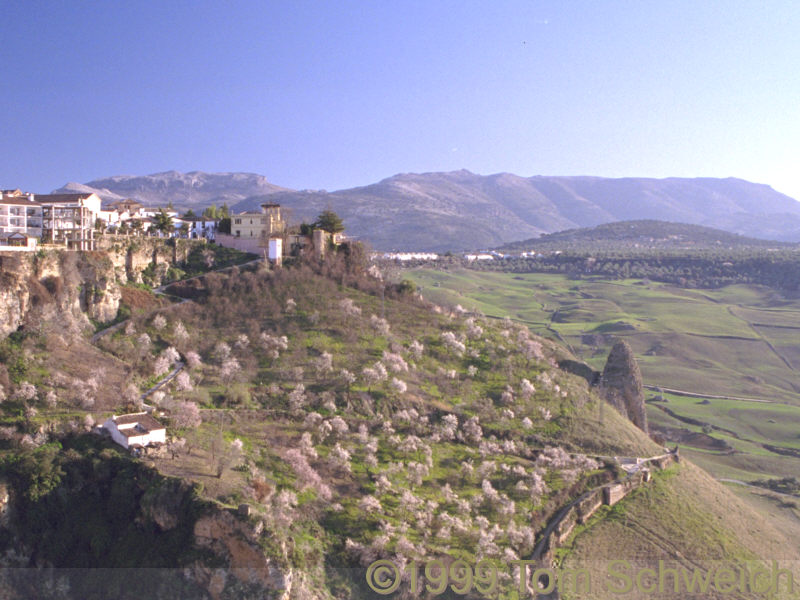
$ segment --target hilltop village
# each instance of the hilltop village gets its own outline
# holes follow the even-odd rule
[[[278,203],[262,203],[261,211],[229,214],[227,208],[217,211],[215,207],[198,217],[191,210],[182,215],[171,208],[148,208],[132,199],[105,203],[94,193],[31,194],[16,189],[0,191],[0,251],[33,252],[41,248],[89,251],[101,249],[100,240],[107,236],[141,236],[203,240],[245,252],[266,256],[273,262],[280,261],[284,255],[295,255],[308,245],[313,245],[322,254],[329,245],[344,242],[341,221],[329,211],[323,213],[317,227],[305,224],[290,228]]]

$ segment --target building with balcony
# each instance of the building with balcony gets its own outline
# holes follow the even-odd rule
[[[14,190],[12,191],[3,191],[0,197],[0,233],[17,233],[32,237],[40,237],[42,232],[42,206],[31,200],[29,195]]]
[[[101,212],[101,198],[93,193],[83,193],[81,194],[61,194],[35,195],[35,201],[41,205],[42,215],[42,225],[41,238],[43,243],[50,244],[63,245],[72,250],[95,250],[95,223]]]

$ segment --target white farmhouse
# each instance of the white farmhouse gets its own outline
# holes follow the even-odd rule
[[[104,428],[108,431],[115,442],[127,449],[137,446],[144,447],[154,443],[166,443],[166,428],[146,412],[111,416],[104,424]]]

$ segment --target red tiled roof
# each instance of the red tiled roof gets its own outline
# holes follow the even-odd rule
[[[42,203],[58,203],[75,202],[89,198],[93,194],[89,193],[78,193],[74,194],[52,194],[42,195],[36,194],[34,197],[37,202]]]
[[[5,197],[0,199],[0,204],[20,205],[29,206],[40,206],[35,202],[30,201],[27,197],[23,196],[17,197]]]

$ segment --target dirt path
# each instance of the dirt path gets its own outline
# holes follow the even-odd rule
[[[794,373],[795,369],[793,366],[773,345],[766,337],[757,330],[754,323],[739,315],[734,310],[734,306],[729,306],[726,307],[729,314],[747,324],[750,329],[788,368]],[[737,308],[745,308],[739,305],[736,305]]]
[[[141,398],[143,401],[154,392],[156,391],[174,379],[185,366],[185,363],[181,361],[177,361],[172,371],[150,388],[143,393],[142,392]]]
[[[739,397],[707,394],[676,389],[647,384],[642,386],[649,390],[653,391],[670,393],[675,395],[701,399],[716,399],[740,401],[745,402],[768,403],[778,403],[778,402],[771,400],[756,398]]]
[[[798,500],[798,496],[790,494],[751,484],[740,480],[727,478],[718,478],[717,481],[724,483],[729,483],[753,489],[758,491],[772,493],[770,494],[775,494]]]

